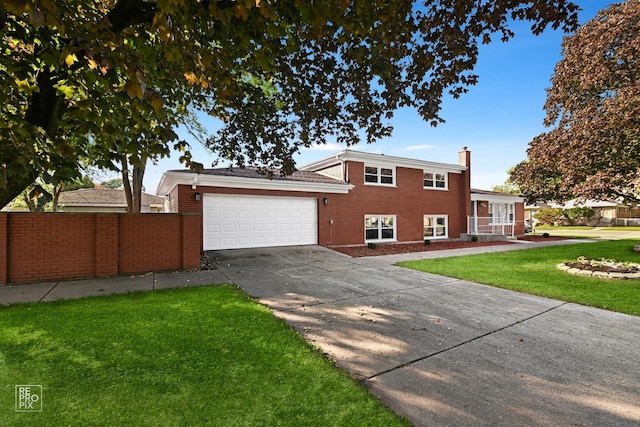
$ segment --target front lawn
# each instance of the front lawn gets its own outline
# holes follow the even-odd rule
[[[545,247],[505,252],[447,258],[403,262],[398,265],[418,270],[513,290],[606,309],[634,315],[640,315],[640,280],[608,280],[571,275],[556,268],[557,264],[583,256],[593,259],[607,258],[622,261],[640,262],[640,254],[633,251],[633,244],[640,244],[638,240],[619,240],[561,246]]]
[[[48,303],[36,303],[0,308],[0,426],[87,426],[92,425],[145,426],[364,425],[403,425],[403,421],[346,374],[336,368],[298,334],[260,305],[232,286],[210,286]],[[19,412],[15,410],[15,385],[42,385],[42,412]]]
[[[540,224],[535,226],[535,230],[551,230],[560,231],[583,230],[592,230],[595,228],[591,226],[562,226],[544,225]]]

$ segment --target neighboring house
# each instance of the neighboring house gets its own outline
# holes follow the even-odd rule
[[[594,211],[594,215],[588,224],[592,226],[633,225],[640,225],[640,208],[615,201],[589,200],[578,202],[575,198],[563,204],[553,202],[547,203],[539,203],[535,205],[525,205],[525,218],[535,222],[534,216],[539,210],[544,208],[563,209],[571,209],[577,207],[589,207]]]
[[[523,234],[524,224],[522,199],[500,193],[472,191],[470,187],[470,153],[465,147],[459,154],[459,164],[449,164],[346,150],[306,165],[290,176],[264,176],[253,167],[239,168],[205,169],[200,174],[190,171],[168,171],[163,174],[156,193],[165,196],[166,212],[202,212],[203,250],[312,244],[328,246],[360,245],[370,243],[405,242],[421,242],[425,240],[466,238],[469,231],[469,223],[475,224],[472,215],[493,220],[502,227],[489,230],[472,229],[474,234],[495,233],[514,235]],[[503,227],[510,220],[511,228]]]
[[[58,203],[58,211],[63,212],[127,212],[127,207],[126,196],[124,190],[120,189],[90,188],[83,188],[83,189],[61,192]],[[164,198],[144,193],[142,195],[141,212],[149,213],[150,212],[154,213],[163,212],[164,206]]]

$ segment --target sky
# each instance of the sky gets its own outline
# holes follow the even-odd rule
[[[457,153],[465,145],[471,152],[471,184],[473,188],[490,190],[493,186],[503,184],[508,177],[507,170],[525,159],[528,144],[533,138],[546,130],[543,125],[544,113],[543,107],[555,66],[560,59],[561,44],[564,33],[548,28],[541,36],[533,36],[529,30],[530,24],[526,22],[513,25],[517,35],[505,44],[497,39],[489,45],[481,45],[475,72],[479,77],[479,82],[458,99],[444,99],[440,116],[447,121],[434,128],[422,120],[413,109],[398,110],[391,122],[394,127],[393,135],[372,145],[363,144],[350,147],[350,149],[430,161],[457,164]],[[156,164],[147,164],[144,181],[145,192],[154,194],[165,170],[185,168],[178,161],[179,153],[174,153],[168,158],[162,159]],[[342,145],[331,144],[302,150],[295,158],[298,166],[323,158],[346,148]],[[579,13],[580,23],[588,21],[612,2],[607,0],[573,0],[584,9]],[[191,145],[194,160],[209,168],[215,158],[187,134],[181,134]],[[215,128],[215,119],[207,119],[202,122],[208,129]]]

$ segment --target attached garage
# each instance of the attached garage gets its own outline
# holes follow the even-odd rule
[[[205,194],[203,200],[203,250],[211,250],[317,244],[317,200],[313,198],[223,194]]]
[[[335,196],[348,194],[354,186],[343,180],[308,171],[296,171],[291,175],[283,176],[276,172],[271,175],[264,175],[256,167],[205,169],[198,173],[194,171],[168,171],[164,173],[157,192],[165,197],[165,212],[201,214],[201,235],[193,236],[202,242],[202,250],[212,250],[325,244],[332,239],[331,229],[339,204]],[[323,229],[322,224],[331,224]]]

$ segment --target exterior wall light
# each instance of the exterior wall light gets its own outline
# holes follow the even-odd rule
[[[201,197],[201,194],[198,192],[196,192],[195,195],[195,199],[196,201],[200,201]]]
[[[323,200],[324,205],[328,205],[329,200],[326,196]]]

